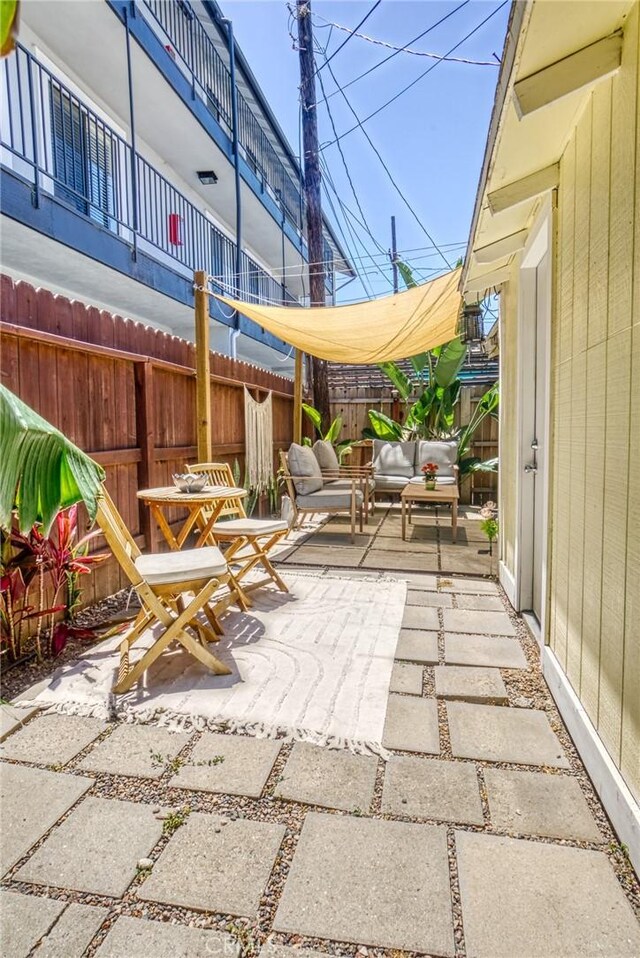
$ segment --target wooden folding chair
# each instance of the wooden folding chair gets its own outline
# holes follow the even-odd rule
[[[274,547],[289,531],[288,524],[282,520],[261,519],[247,516],[242,499],[230,499],[221,510],[222,521],[215,521],[211,531],[215,543],[228,543],[224,555],[228,565],[239,566],[232,575],[245,594],[272,582],[283,592],[289,592],[288,588],[269,559],[269,553]],[[198,463],[185,466],[188,472],[207,474],[210,485],[236,486],[230,466],[226,463]],[[256,581],[243,581],[252,569],[260,565],[268,575]]]
[[[112,690],[118,694],[129,690],[159,656],[174,640],[217,675],[230,674],[232,670],[209,652],[208,642],[217,641],[223,631],[216,612],[230,603],[227,598],[215,603],[214,593],[229,580],[227,565],[219,549],[211,547],[142,555],[104,486],[103,495],[98,504],[97,520],[110,548],[138,595],[142,606],[131,630],[123,639],[120,646],[120,662],[117,681]],[[165,627],[152,645],[133,665],[130,661],[130,651],[142,634],[158,624]],[[203,611],[212,629],[202,624],[196,617]],[[193,598],[188,599],[188,593],[193,593]]]

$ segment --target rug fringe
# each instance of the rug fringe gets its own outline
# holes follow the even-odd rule
[[[152,709],[134,710],[124,705],[118,705],[115,695],[110,695],[107,703],[87,704],[75,702],[46,702],[41,699],[21,700],[15,704],[21,707],[39,707],[43,714],[60,714],[96,718],[103,721],[147,725],[156,725],[172,731],[191,732],[211,731],[226,734],[238,734],[259,738],[276,739],[286,743],[303,742],[335,750],[348,750],[354,754],[377,756],[387,761],[392,755],[381,743],[347,738],[300,727],[273,726],[263,722],[244,722],[236,720],[210,718],[158,708]]]

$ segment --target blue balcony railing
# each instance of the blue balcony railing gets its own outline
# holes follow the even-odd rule
[[[184,0],[140,0],[139,7],[148,11],[161,31],[170,55],[179,57],[193,87],[228,133],[232,132],[232,97],[230,72],[198,18]],[[302,200],[298,181],[292,177],[258,120],[240,91],[237,91],[238,115],[238,139],[246,160],[253,171],[271,191],[275,199],[282,203],[285,216],[297,230],[301,231]]]
[[[187,276],[195,269],[206,269],[221,291],[252,302],[296,303],[285,287],[242,252],[240,277],[236,277],[236,244],[210,222],[204,214],[127,142],[27,50],[18,44],[14,53],[2,61],[0,100],[0,161],[34,186],[35,200],[42,191],[171,268]]]

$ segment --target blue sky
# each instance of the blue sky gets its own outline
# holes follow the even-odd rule
[[[466,243],[498,74],[498,67],[443,62],[364,126],[422,224],[438,244]],[[298,105],[299,68],[297,51],[293,49],[287,5],[279,0],[222,0],[223,12],[233,20],[236,37],[294,149],[298,149],[299,110]],[[385,252],[390,244],[390,216],[395,213],[399,248],[424,279],[434,274],[428,270],[447,268],[395,190],[360,129],[341,140],[351,177],[371,232]],[[443,55],[493,11],[498,12],[451,56],[487,61],[501,55],[510,5],[499,0],[471,0],[411,48]],[[371,37],[401,46],[458,7],[461,0],[383,0],[361,30]],[[358,116],[363,119],[437,61],[403,52],[345,91]],[[390,268],[373,241],[351,221],[361,243],[346,234],[365,276],[347,286],[337,300],[344,302],[390,292]],[[374,3],[357,0],[312,0],[316,41],[331,54],[348,35],[324,24],[327,20],[353,29]],[[347,82],[392,52],[354,36],[330,62],[339,85]],[[322,150],[339,197],[360,218],[336,144]],[[353,116],[339,92],[326,66],[321,73],[339,135],[355,126]],[[322,144],[334,139],[325,105],[319,105],[319,137]],[[453,264],[464,247],[445,253]],[[331,216],[324,194],[324,210]]]

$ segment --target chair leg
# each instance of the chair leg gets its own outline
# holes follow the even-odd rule
[[[356,502],[355,495],[352,495],[351,504],[351,540],[352,544],[355,544],[355,536],[356,514]]]

